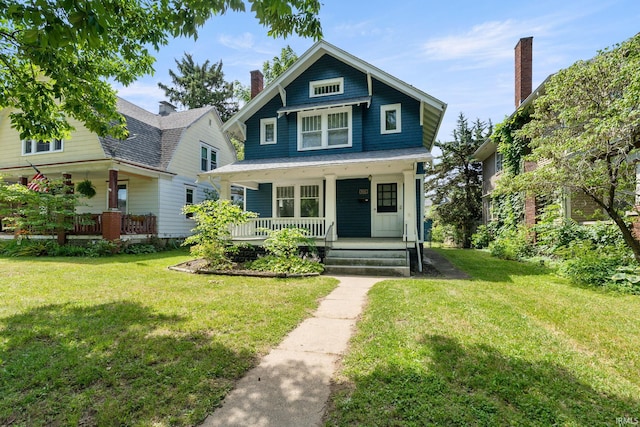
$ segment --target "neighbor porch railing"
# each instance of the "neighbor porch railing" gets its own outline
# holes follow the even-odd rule
[[[120,234],[125,235],[140,234],[155,235],[157,232],[157,219],[155,215],[149,214],[145,215],[121,215],[121,221]],[[102,235],[102,214],[81,214],[74,217],[74,230],[69,234],[78,235]]]
[[[324,238],[325,234],[325,218],[255,218],[249,220],[247,223],[237,226],[232,227],[231,232],[233,239],[246,239],[267,238],[267,230],[279,230],[285,228],[299,228],[307,230],[309,237],[318,238]]]

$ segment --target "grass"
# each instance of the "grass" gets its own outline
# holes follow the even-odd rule
[[[190,258],[184,250],[149,255],[121,256],[100,259],[24,258],[0,259],[0,425],[25,426],[61,425],[139,426],[198,425],[220,402],[236,381],[264,354],[317,307],[317,301],[335,287],[335,280],[324,277],[301,279],[276,279],[193,275],[167,270],[167,266],[177,264]]]
[[[427,425],[516,426],[615,426],[624,421],[638,421],[640,413],[640,297],[605,293],[573,286],[543,267],[494,259],[484,252],[467,250],[440,250],[452,262],[469,273],[475,279],[460,281],[432,280],[388,280],[375,285],[338,377],[325,424],[332,426],[422,426]]]

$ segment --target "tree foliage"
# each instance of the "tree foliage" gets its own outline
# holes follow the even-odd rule
[[[525,158],[538,163],[536,170],[523,173],[508,182],[500,182],[503,187],[540,194],[551,194],[558,189],[563,189],[570,195],[584,194],[601,208],[620,229],[627,244],[634,252],[636,258],[640,261],[640,244],[633,236],[629,225],[625,220],[624,213],[634,205],[636,182],[635,163],[638,159],[640,143],[640,33],[626,42],[600,52],[591,60],[578,62],[552,76],[544,88],[544,92],[535,102],[531,121],[524,125],[519,135],[530,140],[531,154]]]
[[[294,50],[288,45],[281,49],[280,56],[274,56],[271,61],[267,60],[263,64],[262,72],[264,77],[264,86],[268,85],[276,79],[290,67],[298,58],[298,57]],[[238,81],[234,81],[234,96],[245,103],[251,101],[251,88]]]
[[[470,247],[472,234],[482,217],[482,174],[481,163],[473,160],[473,154],[491,132],[491,126],[477,120],[471,127],[462,112],[458,119],[457,126],[453,133],[453,141],[445,142],[436,141],[435,146],[442,150],[440,162],[430,166],[426,172],[429,177],[426,182],[425,187],[434,204],[436,213],[441,223],[452,226],[456,230],[455,237],[456,243],[464,247]]]
[[[298,57],[294,50],[288,45],[281,49],[280,56],[274,56],[271,61],[265,61],[263,64],[263,68],[264,82],[265,86],[272,82],[289,68],[298,58]]]
[[[214,106],[223,122],[227,120],[238,111],[238,103],[234,99],[233,84],[225,82],[222,67],[222,60],[211,65],[208,59],[201,65],[194,62],[191,54],[185,53],[181,60],[175,60],[178,71],[168,70],[173,83],[172,86],[161,83],[157,83],[171,101],[189,109],[207,106]]]
[[[168,43],[170,38],[180,36],[197,37],[197,31],[210,17],[232,11],[245,11],[245,3],[241,0],[222,0],[211,2],[195,0],[107,0],[94,2],[63,0],[0,0],[0,109],[15,108],[11,115],[12,124],[20,133],[20,137],[48,141],[54,138],[66,138],[72,129],[67,117],[76,118],[97,134],[123,138],[127,136],[124,120],[116,111],[116,96],[108,81],[115,81],[127,86],[141,76],[153,72],[154,59],[150,50],[157,50]],[[248,0],[252,12],[261,24],[269,28],[268,35],[275,37],[295,34],[320,39],[322,32],[318,17],[320,0]]]
[[[0,179],[0,217],[4,218],[5,225],[10,223],[14,231],[22,235],[53,235],[73,229],[75,209],[78,204],[78,196],[72,193],[72,189],[65,186],[62,181],[49,182],[49,191],[45,192],[34,191],[21,184],[8,184]]]

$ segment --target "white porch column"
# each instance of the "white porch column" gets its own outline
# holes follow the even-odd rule
[[[223,179],[221,179],[220,184],[220,192],[219,196],[221,200],[230,200],[231,198],[231,193],[230,184],[229,180]]]
[[[327,236],[330,241],[335,241],[337,237],[336,231],[337,227],[336,198],[336,174],[325,175],[325,223],[326,231],[333,224],[331,234]]]
[[[417,238],[416,233],[416,201],[415,174],[414,169],[403,171],[404,181],[404,222],[403,227],[406,227],[406,240],[409,242],[415,242]]]

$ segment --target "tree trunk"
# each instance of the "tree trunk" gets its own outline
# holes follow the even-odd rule
[[[634,236],[631,230],[625,222],[623,218],[613,209],[607,210],[607,212],[611,218],[619,228],[623,236],[623,238],[628,247],[633,251],[634,257],[639,264],[640,262],[640,242]]]

